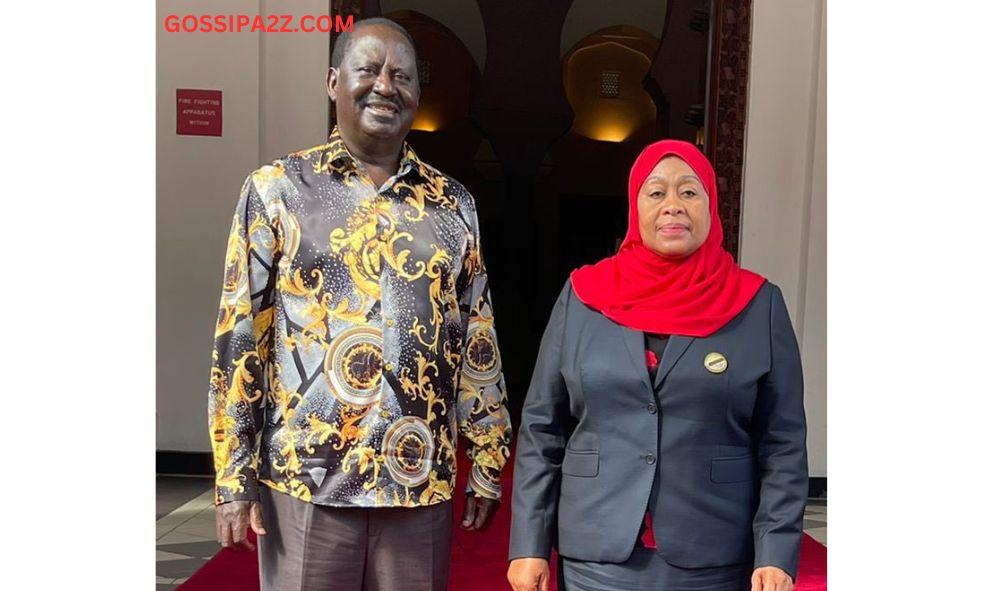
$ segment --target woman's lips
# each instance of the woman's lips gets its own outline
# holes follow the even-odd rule
[[[658,227],[657,232],[661,235],[673,237],[682,235],[690,231],[686,225],[682,224],[666,224]]]

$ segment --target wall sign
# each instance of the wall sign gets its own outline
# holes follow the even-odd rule
[[[222,90],[208,90],[176,89],[177,116],[176,132],[179,135],[222,136]]]

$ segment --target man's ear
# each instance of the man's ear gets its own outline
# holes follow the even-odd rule
[[[333,102],[336,100],[338,76],[338,68],[330,67],[326,79],[326,87],[329,98]]]

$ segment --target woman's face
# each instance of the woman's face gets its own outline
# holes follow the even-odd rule
[[[696,251],[707,238],[710,228],[709,197],[694,170],[680,157],[668,156],[659,162],[643,183],[637,196],[638,216],[642,241],[649,249],[667,258],[684,258]]]

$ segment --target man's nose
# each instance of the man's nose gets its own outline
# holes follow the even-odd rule
[[[381,70],[374,83],[373,88],[374,91],[382,96],[392,96],[396,94],[396,90],[392,83],[390,73],[385,69]]]

